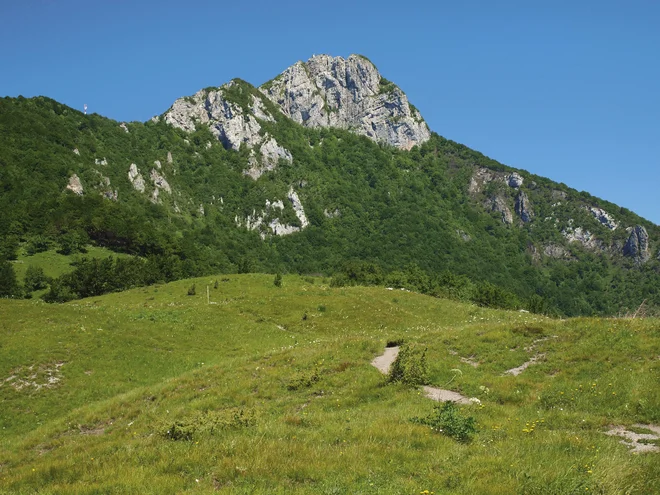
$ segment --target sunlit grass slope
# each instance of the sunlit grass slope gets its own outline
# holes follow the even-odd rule
[[[0,299],[0,492],[59,494],[126,493],[219,493],[417,494],[427,489],[437,494],[586,493],[658,493],[660,454],[631,454],[617,438],[605,435],[609,426],[660,423],[660,321],[648,320],[586,319],[555,321],[525,313],[499,311],[383,288],[330,288],[321,278],[284,277],[282,288],[274,287],[272,275],[229,275],[205,278],[172,283],[58,305]],[[435,404],[415,390],[389,384],[369,363],[389,341],[400,339],[426,348],[432,383],[479,399],[482,405],[461,406],[461,414],[475,416],[479,430],[470,443],[461,444],[410,420],[430,414]],[[504,374],[534,357],[538,360],[518,376]],[[186,295],[194,283],[196,295]]]

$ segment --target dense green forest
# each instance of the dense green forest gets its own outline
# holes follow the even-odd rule
[[[487,169],[499,175],[515,171],[466,147],[435,134],[423,145],[406,152],[339,129],[307,129],[271,109],[276,121],[260,121],[262,130],[291,152],[293,161],[284,161],[255,180],[245,175],[251,157],[248,148],[226,149],[205,125],[188,134],[159,120],[124,125],[96,114],[86,115],[45,97],[0,99],[0,295],[22,297],[45,284],[51,288],[45,297],[54,301],[97,294],[155,282],[218,273],[257,272],[336,275],[336,284],[375,284],[390,285],[497,306],[528,309],[560,315],[608,315],[634,312],[643,301],[649,313],[660,307],[660,262],[656,259],[660,237],[658,227],[623,208],[523,171],[516,171],[526,180],[519,189],[494,180],[475,193],[469,186],[477,170]],[[28,255],[52,249],[80,255],[72,274],[48,281],[18,280],[11,266],[19,254]],[[509,204],[512,211],[522,190],[535,210],[532,221],[502,223],[502,214],[483,205],[496,196]],[[652,255],[644,263],[622,254],[631,228],[638,225],[647,231]],[[89,244],[136,256],[131,260],[91,260],[83,253]],[[562,232],[574,225],[589,231],[599,243],[570,242]],[[615,217],[619,227],[610,230],[589,213],[588,207],[602,208]],[[231,96],[243,107],[256,90],[244,82],[234,85]],[[300,230],[289,235],[275,236],[264,227],[274,219]],[[304,229],[288,196],[293,189],[299,197],[309,223]],[[128,176],[132,163],[145,182],[141,192]],[[75,175],[83,188],[81,195],[66,188]],[[257,216],[262,216],[262,226],[251,231],[246,227]],[[156,185],[156,176],[166,179],[170,192]],[[545,255],[549,245],[561,256]],[[266,206],[281,200],[281,209]]]

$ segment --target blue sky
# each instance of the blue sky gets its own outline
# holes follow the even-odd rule
[[[357,52],[369,57],[385,77],[400,85],[436,133],[469,146],[505,164],[545,176],[626,207],[660,225],[660,71],[660,2],[653,0],[605,1],[396,1],[365,2],[337,0],[320,4],[307,1],[234,2],[212,1],[36,0],[0,1],[0,96],[48,96],[79,109],[87,102],[89,110],[119,120],[145,120],[166,110],[176,98],[239,77],[258,86],[290,65],[318,53],[345,56]]]

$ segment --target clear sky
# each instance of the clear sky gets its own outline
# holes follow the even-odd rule
[[[0,96],[47,96],[79,109],[87,102],[89,110],[118,120],[144,120],[166,111],[176,98],[240,77],[258,86],[294,63],[319,53],[344,56],[357,52],[370,58],[384,76],[401,86],[435,132],[469,146],[505,164],[530,171],[626,207],[660,225],[660,2],[655,0],[389,1],[338,0],[320,3],[297,0],[248,1],[92,0],[0,0]]]

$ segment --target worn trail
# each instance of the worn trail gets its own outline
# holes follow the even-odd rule
[[[429,386],[424,386],[423,389],[425,396],[430,399],[441,402],[447,402],[451,401],[461,404],[472,404],[472,401],[466,397],[456,392],[435,387]],[[379,370],[382,374],[387,374],[392,364],[396,359],[399,353],[399,347],[386,347],[383,354],[373,359],[371,364]]]

